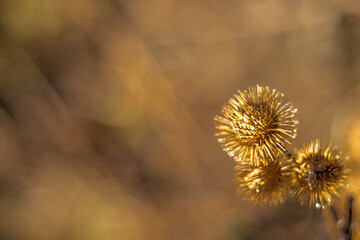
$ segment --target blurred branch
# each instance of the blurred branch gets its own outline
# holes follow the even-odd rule
[[[346,223],[343,225],[341,224],[342,218],[340,218],[338,213],[334,207],[332,206],[331,205],[330,212],[331,214],[335,223],[335,225],[339,233],[339,240],[351,240],[352,238],[352,227],[353,207],[353,196],[351,195],[349,195],[347,199],[347,210],[348,214]]]

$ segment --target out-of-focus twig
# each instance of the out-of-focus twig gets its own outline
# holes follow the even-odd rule
[[[339,215],[335,208],[332,206],[331,205],[330,211],[336,226],[339,233],[339,240],[351,240],[352,238],[352,228],[353,208],[353,196],[351,195],[349,195],[347,199],[347,210],[348,214],[346,223],[344,225],[340,224],[340,223],[342,219]]]

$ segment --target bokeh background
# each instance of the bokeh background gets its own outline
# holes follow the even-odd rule
[[[334,225],[320,210],[300,206],[293,199],[278,207],[259,207],[245,201],[235,193],[236,185],[233,180],[233,161],[224,153],[214,137],[213,117],[236,91],[256,84],[267,85],[280,91],[298,108],[299,133],[293,144],[294,148],[316,137],[338,144],[351,159],[352,173],[348,190],[355,196],[355,213],[360,211],[360,25],[360,4],[358,0],[261,0],[257,1],[243,0],[150,0],[0,0],[0,239],[29,240],[83,240],[201,239],[214,240],[259,239],[331,239],[337,236]],[[355,239],[359,239],[359,224],[354,221]],[[340,214],[343,203],[340,198],[338,206]]]

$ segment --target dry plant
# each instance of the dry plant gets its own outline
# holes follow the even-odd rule
[[[256,204],[265,205],[276,205],[282,203],[290,196],[298,200],[301,205],[325,209],[329,209],[335,221],[338,222],[340,218],[332,205],[333,199],[346,189],[347,183],[348,168],[345,162],[349,160],[337,147],[316,139],[294,150],[294,155],[288,148],[291,144],[290,140],[296,138],[298,121],[295,117],[297,110],[291,103],[284,100],[284,94],[266,87],[256,86],[239,92],[223,106],[220,116],[215,116],[218,141],[228,155],[235,160],[235,179],[238,184],[238,192],[244,194],[245,198]],[[348,207],[349,211],[348,224],[344,227],[338,228],[340,239],[351,239],[352,197],[349,197]]]

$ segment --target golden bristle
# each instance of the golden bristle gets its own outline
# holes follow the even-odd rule
[[[324,207],[331,202],[334,196],[338,195],[340,190],[344,189],[347,172],[347,170],[344,164],[344,158],[340,151],[335,147],[322,143],[318,140],[314,140],[309,145],[305,145],[296,151],[297,155],[293,173],[292,184],[293,195],[304,205],[308,204],[309,206]]]
[[[263,205],[276,205],[283,202],[288,196],[291,177],[291,162],[287,159],[276,154],[277,161],[264,161],[258,166],[251,165],[251,162],[242,161],[235,167],[236,173],[235,172],[236,180],[239,183],[238,192],[244,194],[246,199],[256,204]]]
[[[249,157],[254,165],[259,165],[262,159],[269,159],[274,161],[276,152],[286,153],[285,143],[290,144],[289,139],[295,138],[297,130],[295,126],[299,123],[294,117],[296,110],[291,103],[282,103],[283,94],[270,89],[266,87],[257,86],[255,87],[250,87],[248,91],[238,91],[222,109],[222,116],[215,116],[216,128],[220,131],[215,134],[224,149],[231,157],[235,157],[238,161]]]

